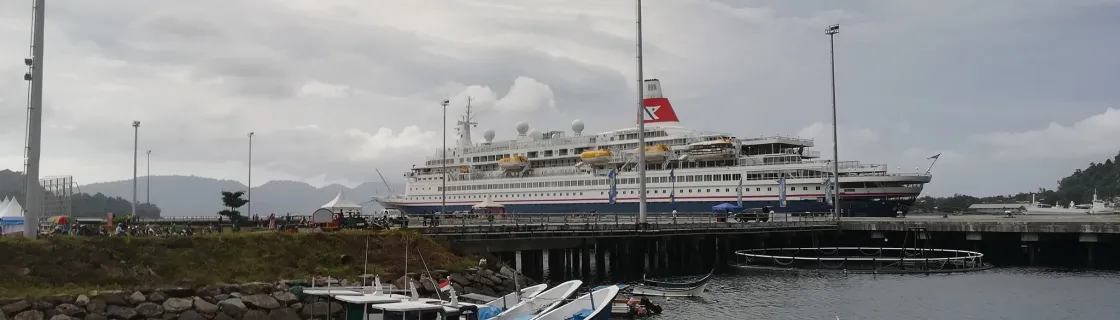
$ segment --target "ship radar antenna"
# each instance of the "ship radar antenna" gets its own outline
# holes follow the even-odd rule
[[[459,143],[459,147],[463,149],[473,146],[473,142],[471,136],[471,127],[477,127],[478,123],[474,121],[475,115],[471,112],[472,107],[471,103],[473,99],[468,96],[464,116],[463,114],[462,119],[457,122],[458,125],[456,129],[459,133],[460,140]]]

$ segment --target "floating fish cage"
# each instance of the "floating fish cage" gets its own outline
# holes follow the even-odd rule
[[[731,264],[742,269],[787,272],[828,272],[874,274],[915,274],[967,272],[991,269],[992,265],[983,261],[983,254],[979,252],[962,250],[918,248],[858,247],[803,247],[799,248],[768,248],[735,251],[735,261]]]

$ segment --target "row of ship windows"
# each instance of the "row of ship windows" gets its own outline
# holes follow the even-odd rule
[[[537,193],[515,194],[477,195],[456,195],[448,196],[448,199],[480,199],[488,197],[495,198],[511,198],[561,196],[583,196],[585,192],[557,192],[553,193]],[[713,193],[712,188],[706,189],[678,189],[678,194],[689,193],[705,193]],[[649,190],[649,194],[669,194],[671,190],[660,189],[655,190]],[[426,200],[438,200],[439,196],[418,196],[417,199]],[[638,194],[637,190],[623,190],[618,193],[630,195]],[[731,192],[732,188],[723,188],[725,193]],[[790,187],[790,191],[796,191],[798,187]],[[803,191],[808,191],[810,187],[801,187]],[[821,186],[816,186],[814,190],[821,190]],[[755,188],[755,192],[759,192],[763,188]],[[606,195],[606,191],[601,191],[599,195]],[[766,191],[772,191],[772,187],[767,187]],[[718,193],[720,188],[716,188],[713,191]],[[745,188],[745,192],[750,192],[750,188]],[[847,191],[855,191],[853,190],[844,190]],[[736,192],[739,190],[735,188]]]
[[[582,148],[529,151],[525,154],[527,158],[537,158],[539,155],[543,157],[560,156],[577,155],[587,150],[597,149],[594,147],[580,147]],[[488,162],[497,161],[504,157],[515,155],[516,154],[492,154],[494,155],[476,156],[471,158],[471,163]],[[673,140],[655,141],[650,141],[645,144],[652,146],[656,144],[667,144],[674,145],[687,143],[687,139],[671,139]],[[669,135],[663,131],[651,131],[646,134],[646,138],[665,137]],[[603,148],[615,147],[621,149],[631,149],[636,148],[637,144],[629,144],[605,146]],[[617,138],[617,141],[637,139],[637,133],[623,135]],[[441,165],[442,159],[425,161],[425,164],[430,166]],[[454,158],[445,160],[448,165],[453,165],[456,161]],[[458,158],[458,163],[464,163],[466,158]],[[611,137],[610,140],[615,141],[616,137]],[[594,138],[590,141],[594,143]]]

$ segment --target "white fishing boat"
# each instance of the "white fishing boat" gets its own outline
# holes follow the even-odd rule
[[[704,291],[714,272],[708,274],[695,280],[675,282],[659,281],[644,279],[640,282],[632,286],[631,294],[637,295],[667,297],[693,297],[700,296]]]
[[[522,302],[498,315],[493,319],[506,320],[521,320],[530,319],[534,316],[546,313],[555,308],[562,303],[578,289],[584,283],[580,280],[572,280],[560,284],[539,294],[532,298]]]
[[[540,284],[521,289],[519,292],[514,292],[486,303],[487,306],[496,307],[503,311],[513,307],[522,302],[537,296],[547,288],[547,284]]]
[[[614,299],[618,294],[620,289],[616,284],[605,288],[593,291],[551,311],[545,312],[531,320],[584,320],[597,319],[600,314],[604,314],[609,315]]]

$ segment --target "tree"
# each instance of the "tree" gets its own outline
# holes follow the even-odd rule
[[[237,191],[233,192],[227,191],[221,191],[223,205],[229,209],[218,212],[219,215],[224,216],[232,223],[237,224],[246,220],[246,219],[237,209],[247,204],[250,201],[242,198],[245,193],[244,191]]]

